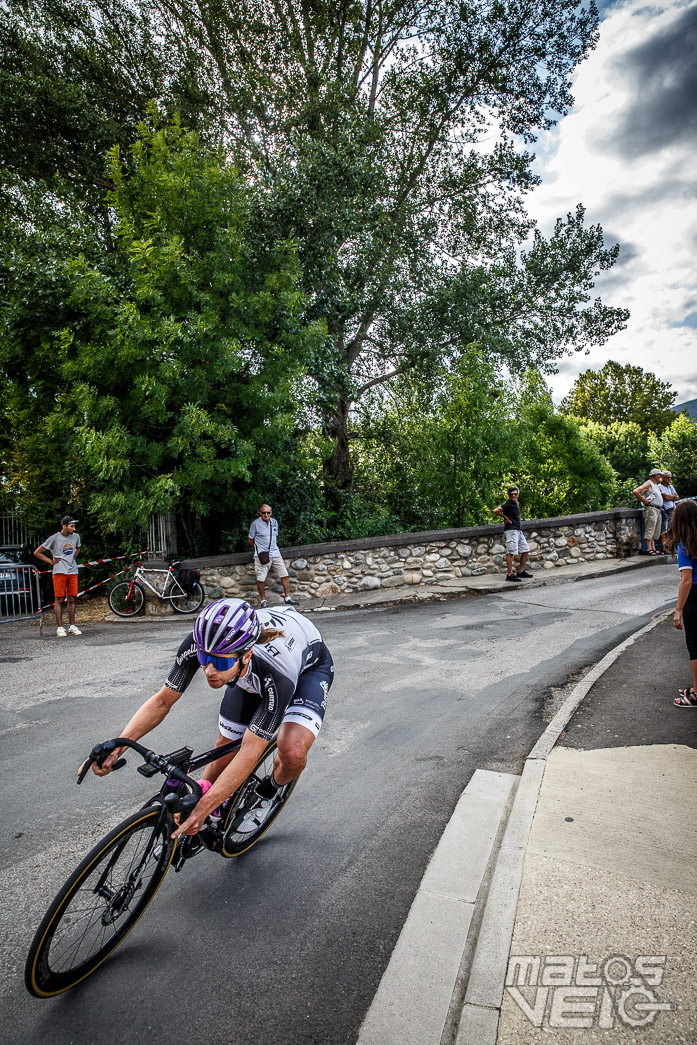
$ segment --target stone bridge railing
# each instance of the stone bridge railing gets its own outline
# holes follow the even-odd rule
[[[281,549],[289,572],[293,595],[299,601],[340,593],[432,583],[443,579],[505,572],[505,551],[502,525],[493,525],[376,537]],[[522,522],[530,547],[530,567],[534,570],[550,570],[571,564],[613,558],[624,558],[639,551],[641,541],[641,511],[628,508]],[[257,598],[251,550],[245,552],[188,560],[184,565],[200,569],[208,597],[235,596],[253,599]]]

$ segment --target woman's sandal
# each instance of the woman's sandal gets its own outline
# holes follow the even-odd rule
[[[679,697],[673,700],[676,707],[697,708],[697,693],[693,687],[690,687],[683,690],[679,690]]]

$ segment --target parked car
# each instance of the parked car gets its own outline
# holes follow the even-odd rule
[[[33,555],[29,548],[16,545],[0,546],[0,617],[20,616],[38,609],[34,600],[34,582],[29,572],[12,568],[20,565],[34,566],[40,570],[45,569],[45,565]],[[40,591],[42,605],[53,601],[53,595],[51,577],[50,573],[40,577]]]

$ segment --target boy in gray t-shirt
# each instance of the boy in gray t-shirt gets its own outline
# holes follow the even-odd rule
[[[81,547],[80,537],[75,531],[77,520],[70,516],[64,516],[61,522],[61,530],[51,536],[36,549],[34,555],[53,567],[53,582],[55,599],[54,608],[57,624],[57,637],[64,637],[68,634],[80,635],[82,631],[75,625],[75,602],[78,592],[78,568],[76,560]],[[68,631],[62,626],[62,601],[63,597],[67,598],[69,625]],[[48,558],[46,553],[50,553],[52,557]]]

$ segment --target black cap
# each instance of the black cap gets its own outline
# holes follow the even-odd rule
[[[73,517],[69,515],[65,515],[61,520],[61,526],[65,526],[72,523],[76,523],[79,521]]]

